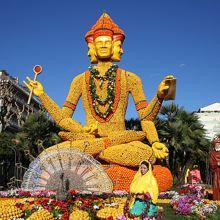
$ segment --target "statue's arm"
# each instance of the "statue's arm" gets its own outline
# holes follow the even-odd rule
[[[82,130],[82,125],[74,120],[72,118],[75,108],[80,97],[82,92],[81,88],[82,82],[81,83],[82,77],[82,75],[78,75],[78,76],[74,78],[71,84],[68,95],[65,102],[64,103],[63,107],[61,108],[48,96],[46,92],[40,93],[39,97],[43,105],[52,117],[57,124],[64,129],[68,131],[77,132],[83,131]]]
[[[128,72],[126,72],[127,76],[127,84],[128,90],[131,94],[133,98],[137,112],[141,121],[142,130],[146,132],[146,136],[150,143],[151,145],[155,142],[159,142],[159,140],[157,132],[153,121],[156,117],[160,109],[163,100],[158,98],[157,95],[148,103],[145,96],[141,80],[138,76],[132,73]]]
[[[129,89],[133,97],[136,109],[138,112],[140,120],[145,120],[154,121],[157,116],[160,109],[162,105],[163,99],[164,98],[159,98],[158,94],[158,90],[157,93],[148,104],[144,92],[141,79],[136,75],[132,73],[128,72],[127,71],[128,85]]]
[[[72,119],[72,117],[78,102],[82,94],[82,83],[84,79],[84,74],[81,74],[76,77],[73,80],[70,86],[69,92],[62,108],[63,118],[60,122],[59,125],[63,128],[68,131],[75,132],[82,132],[83,128],[83,126],[79,123]]]
[[[65,115],[65,117],[72,117],[74,112],[76,108],[76,106],[82,94],[82,90],[83,74],[81,74],[77,76],[72,80],[68,94],[62,108],[63,115]]]
[[[160,98],[156,97],[148,104],[143,90],[142,83],[139,77],[134,74],[130,73],[128,73],[127,78],[127,83],[129,92],[132,94],[135,104],[136,108],[138,112],[141,123],[142,130],[146,133],[146,137],[152,146],[153,151],[156,158],[163,159],[168,156],[168,150],[166,146],[162,143],[160,143],[158,136],[158,134],[154,123],[153,120],[156,116],[157,115],[162,103],[162,101]],[[164,86],[162,85],[164,89],[165,87]],[[158,91],[160,90],[159,88]]]

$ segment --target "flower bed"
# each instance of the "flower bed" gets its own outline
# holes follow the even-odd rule
[[[46,191],[36,192],[31,192],[19,190],[12,190],[0,193],[1,197],[0,202],[0,219],[5,220],[17,218],[22,218],[30,220],[35,219],[41,220],[46,219],[50,220],[55,219],[65,220],[72,219],[76,220],[79,219],[106,219],[110,217],[113,219],[117,219],[117,217],[123,215],[123,210],[125,202],[127,198],[127,192],[123,191],[116,191],[112,194],[84,193],[82,192],[80,193],[74,190],[70,190],[66,200],[62,201],[56,200],[54,197],[56,196],[55,192]]]
[[[38,198],[55,198],[56,196],[56,191],[50,190],[43,190],[27,191],[20,189],[10,189],[12,190],[4,191],[0,191],[0,198],[27,198],[31,197]]]
[[[67,199],[64,201],[55,200],[56,194],[54,191],[40,191],[30,192],[19,189],[17,190],[12,190],[5,192],[0,192],[0,219],[3,220],[21,218],[30,220],[35,219],[62,220],[103,219],[116,220],[121,219],[125,220],[124,212],[124,208],[127,198],[127,191],[115,191],[110,194],[106,194],[88,193],[78,192],[74,190],[70,190]],[[182,215],[189,215],[203,217],[210,214],[214,214],[217,209],[217,205],[211,201],[203,199],[204,195],[203,187],[185,185],[181,188],[179,193],[172,191],[165,192],[159,194],[158,204],[162,203],[165,204],[171,204],[177,214]],[[167,216],[165,212],[163,216]]]
[[[183,185],[179,193],[173,196],[172,200],[171,201],[171,205],[175,210],[177,214],[181,215],[190,216],[195,215],[200,219],[205,219],[207,215],[214,215],[217,210],[217,203],[216,203],[212,201],[204,200],[205,194],[205,189],[203,186],[199,185],[191,185],[187,184],[189,185]]]

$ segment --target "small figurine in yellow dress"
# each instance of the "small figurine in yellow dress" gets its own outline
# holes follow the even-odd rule
[[[96,64],[74,78],[70,86],[69,92],[62,108],[61,108],[48,96],[40,82],[28,79],[26,86],[38,96],[46,109],[55,121],[64,131],[59,133],[64,142],[46,149],[49,151],[55,147],[70,147],[77,148],[91,155],[96,156],[108,162],[115,163],[126,166],[138,166],[141,161],[148,160],[152,163],[158,158],[164,158],[168,155],[168,151],[165,145],[159,142],[158,135],[153,121],[157,115],[163,100],[167,93],[169,87],[166,83],[167,78],[172,80],[173,76],[167,76],[160,84],[157,92],[154,98],[148,103],[145,97],[141,80],[136,74],[122,69],[112,62],[119,62],[123,52],[122,45],[125,38],[125,34],[112,20],[108,14],[104,13],[103,14],[85,36],[85,39],[88,44],[88,53],[91,63]],[[135,103],[136,110],[137,110],[143,131],[128,131],[125,127],[125,117],[129,94],[131,94]],[[72,118],[75,108],[80,97],[82,97],[83,105],[86,115],[86,126],[84,127]],[[147,138],[152,148],[141,141]]]

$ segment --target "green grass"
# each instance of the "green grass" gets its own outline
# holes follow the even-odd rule
[[[201,220],[198,217],[194,216],[183,216],[175,214],[175,212],[171,207],[169,204],[159,204],[159,206],[161,206],[164,208],[164,212],[162,220]],[[218,208],[217,213],[216,211],[215,215],[209,216],[205,219],[208,220],[220,220],[220,208]]]

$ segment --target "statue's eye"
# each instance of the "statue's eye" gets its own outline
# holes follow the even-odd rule
[[[96,44],[95,42],[96,46],[101,46],[103,44],[100,42],[96,42]]]
[[[106,45],[111,45],[111,43],[112,42],[108,41],[107,40]]]

